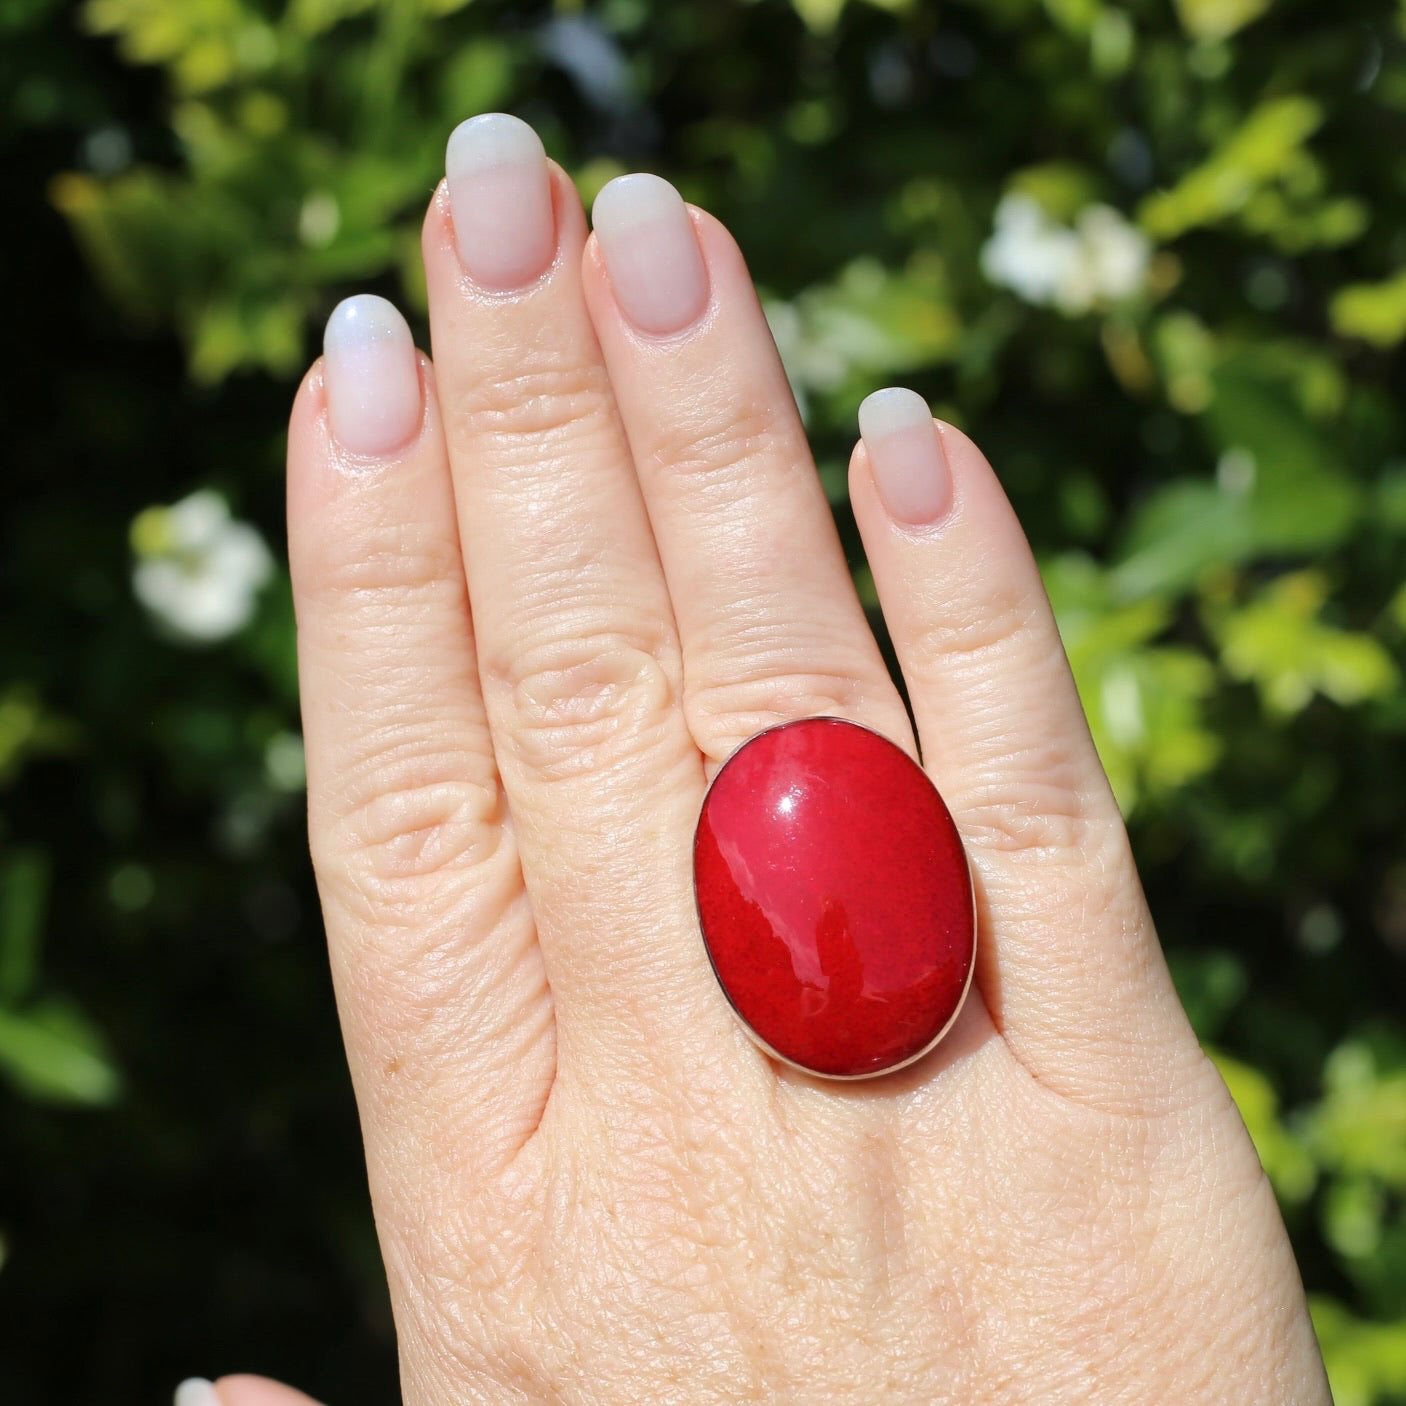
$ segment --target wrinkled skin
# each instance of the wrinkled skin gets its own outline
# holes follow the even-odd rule
[[[912,529],[888,517],[862,445],[851,463],[851,497],[916,716],[916,737],[857,602],[778,359],[736,245],[711,216],[691,212],[710,281],[707,311],[675,336],[638,333],[623,314],[572,185],[552,169],[556,248],[548,269],[520,290],[484,291],[458,261],[446,188],[431,201],[423,236],[435,365],[422,361],[423,418],[408,443],[373,462],[345,453],[330,433],[322,362],[298,392],[289,445],[289,523],[304,694],[311,841],[399,1336],[406,1406],[464,1403],[990,1403],[1326,1403],[1329,1395],[1276,1200],[1223,1083],[1201,1052],[1172,989],[1116,807],[1095,756],[1034,562],[994,473],[965,435],[938,426],[953,487],[939,521]],[[822,713],[860,720],[920,754],[963,832],[979,891],[977,980],[956,1027],[935,1053],[904,1072],[861,1084],[827,1084],[775,1066],[739,1030],[708,971],[690,895],[689,841],[707,778],[742,739],[777,720]],[[262,1378],[221,1381],[223,1406],[294,1406],[306,1398]]]

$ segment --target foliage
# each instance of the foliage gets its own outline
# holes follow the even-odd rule
[[[892,379],[913,384],[985,444],[1038,550],[1097,742],[1126,814],[1184,1000],[1237,1098],[1289,1220],[1340,1405],[1406,1402],[1406,841],[1403,837],[1406,477],[1400,383],[1406,326],[1406,183],[1390,158],[1406,122],[1406,10],[1385,0],[959,0],[721,0],[705,5],[427,0],[0,0],[0,135],[12,175],[11,256],[0,269],[20,357],[4,389],[13,456],[1,570],[11,609],[0,616],[0,1100],[0,1296],[16,1340],[4,1400],[146,1400],[183,1374],[257,1365],[347,1406],[393,1395],[392,1351],[301,832],[301,767],[287,582],[253,533],[279,543],[281,420],[322,319],[343,293],[370,285],[423,314],[416,229],[454,121],[493,106],[529,117],[587,195],[622,168],[658,168],[732,225],[750,256],[851,549],[841,470],[862,394]],[[97,1325],[84,1361],[68,1345],[74,1320]]]

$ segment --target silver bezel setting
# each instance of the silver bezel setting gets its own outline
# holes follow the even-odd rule
[[[866,724],[833,715],[814,715],[775,723],[749,736],[730,752],[709,781],[701,800],[693,834],[690,858],[693,869],[692,882],[695,912],[700,938],[717,986],[738,1023],[756,1046],[778,1063],[814,1079],[838,1083],[856,1083],[885,1077],[911,1067],[931,1053],[951,1031],[965,1006],[974,978],[979,940],[976,885],[970,857],[956,820],[941,793],[921,765],[891,738]],[[835,722],[863,730],[896,748],[911,762],[936,793],[951,819],[966,868],[972,904],[972,934],[971,957],[962,991],[949,1019],[927,1044],[901,1061],[880,1069],[854,1074],[836,1074],[815,1070],[792,1059],[772,1047],[752,1026],[736,1005],[718,971],[705,933],[699,904],[696,865],[698,834],[708,797],[723,772],[739,753],[755,741],[771,733],[809,722]]]

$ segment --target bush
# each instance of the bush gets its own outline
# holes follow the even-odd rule
[[[989,449],[1040,554],[1096,740],[1126,813],[1181,994],[1234,1091],[1289,1220],[1340,1406],[1406,1401],[1406,1029],[1403,1025],[1406,479],[1400,386],[1406,323],[1406,183],[1394,158],[1406,120],[1406,9],[1356,0],[979,0],[731,0],[514,6],[494,0],[0,0],[0,137],[11,176],[10,257],[0,269],[17,357],[6,375],[12,488],[5,520],[0,706],[0,1070],[6,1134],[0,1165],[0,1288],[12,1349],[4,1400],[147,1401],[185,1375],[257,1366],[347,1406],[395,1397],[393,1348],[304,845],[291,612],[280,548],[282,422],[292,388],[337,297],[371,286],[423,317],[416,231],[451,125],[474,110],[508,108],[534,122],[588,197],[621,169],[657,168],[733,227],[752,261],[850,548],[842,469],[862,394],[890,380],[911,383]]]

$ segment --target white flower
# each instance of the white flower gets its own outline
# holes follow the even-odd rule
[[[1107,301],[1126,299],[1140,291],[1145,280],[1152,248],[1147,238],[1117,210],[1106,205],[1096,204],[1085,208],[1077,217],[1076,228],[1082,254],[1091,271],[1091,281],[1098,297]]]
[[[991,281],[1009,288],[1032,305],[1053,306],[1070,316],[1087,312],[1096,305],[1125,299],[1139,292],[1145,279],[1152,248],[1145,236],[1112,207],[1095,203],[1081,211],[1072,228],[1055,222],[1032,197],[1013,192],[1002,198],[995,215],[995,229],[982,250],[982,269]]]
[[[273,574],[273,559],[262,537],[252,525],[233,519],[223,498],[212,490],[201,490],[173,505],[147,508],[132,523],[131,538],[138,559],[133,572],[133,590],[138,599],[165,628],[189,642],[213,642],[229,637],[247,624],[253,613],[257,595]]]
[[[1013,193],[1003,197],[995,213],[995,229],[982,250],[982,269],[992,282],[1010,288],[1026,301],[1039,305],[1055,303],[1061,286],[1078,260],[1078,240],[1072,231],[1054,223],[1032,197]]]

